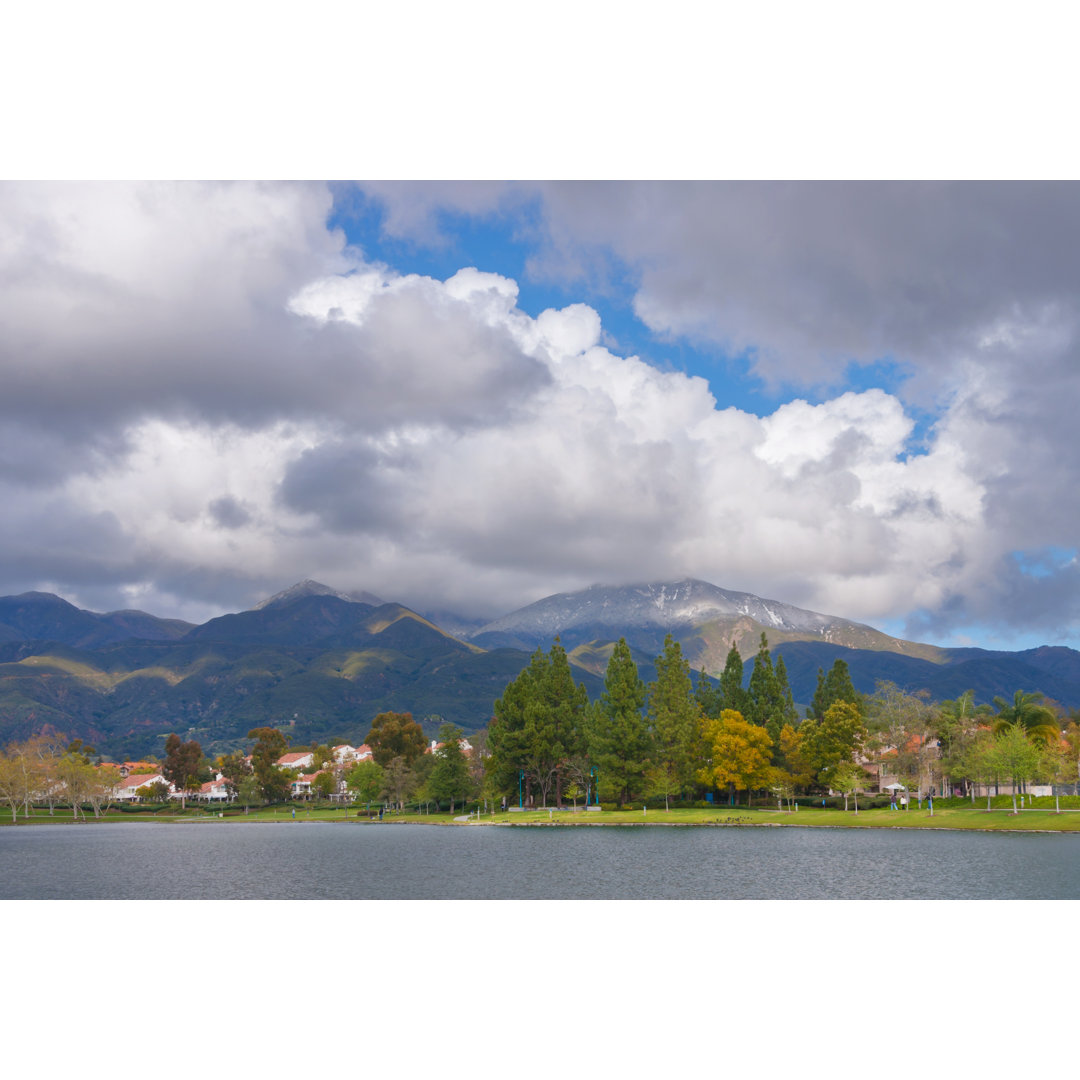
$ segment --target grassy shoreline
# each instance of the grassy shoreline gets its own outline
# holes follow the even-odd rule
[[[111,812],[100,819],[89,818],[86,824],[133,822],[168,824],[269,822],[283,824],[313,822],[364,825],[422,824],[445,826],[553,827],[756,827],[930,829],[1007,832],[1080,833],[1080,808],[1062,806],[1060,814],[1051,806],[1026,807],[1014,815],[1010,803],[992,807],[953,804],[959,800],[949,800],[950,805],[936,804],[932,816],[926,808],[894,811],[884,807],[864,810],[805,807],[795,810],[738,806],[703,809],[657,809],[622,811],[538,810],[475,815],[440,813],[429,814],[393,813],[380,822],[352,809],[347,817],[340,808],[297,807],[294,816],[291,808],[273,807],[239,811],[207,811],[201,808],[178,812],[140,814]],[[71,812],[58,810],[51,817],[47,810],[36,810],[28,820],[20,816],[17,827],[40,825],[73,825]],[[0,824],[14,827],[9,814]]]

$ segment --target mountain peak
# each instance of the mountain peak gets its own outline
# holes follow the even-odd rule
[[[332,596],[351,603],[359,602],[373,606],[382,606],[385,601],[365,591],[348,593],[340,591],[311,579],[306,579],[258,603],[253,610],[261,610],[308,596]]]

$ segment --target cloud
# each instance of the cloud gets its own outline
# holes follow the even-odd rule
[[[1068,493],[1080,463],[1071,435],[1077,390],[1073,187],[1015,185],[568,185],[384,188],[400,235],[440,225],[439,208],[497,216],[532,199],[545,230],[533,269],[585,275],[617,262],[637,277],[637,310],[658,332],[697,336],[751,352],[756,371],[783,384],[840,383],[836,392],[795,398],[761,418],[730,406],[720,386],[610,351],[599,314],[584,302],[527,315],[511,278],[466,267],[442,281],[372,263],[326,226],[331,194],[321,185],[0,185],[0,323],[5,329],[0,403],[1,591],[45,586],[94,606],[139,606],[192,618],[250,603],[304,576],[421,605],[492,615],[560,589],[690,575],[868,622],[916,611],[939,633],[970,618],[1047,625],[1052,580],[1071,596],[1071,567],[1056,567],[1047,579],[1025,575],[1010,553],[1076,544],[1078,518]],[[902,391],[842,389],[843,367],[890,354],[913,372]]]

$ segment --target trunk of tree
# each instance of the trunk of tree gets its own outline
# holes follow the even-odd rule
[[[857,796],[857,792],[853,792],[854,804],[854,810],[856,817],[858,813]]]
[[[734,807],[735,805],[735,794],[734,783],[731,781],[729,781],[729,806]]]
[[[1018,814],[1018,810],[1016,798],[1016,786],[1014,783],[1012,796],[1013,812],[1014,814]]]

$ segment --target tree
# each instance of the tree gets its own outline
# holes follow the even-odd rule
[[[844,809],[846,813],[848,808],[847,803],[848,795],[852,794],[854,798],[855,813],[858,814],[857,797],[858,788],[866,783],[867,777],[866,771],[851,761],[842,761],[829,771],[829,783],[832,788],[843,794],[845,802]]]
[[[236,752],[222,756],[219,764],[219,768],[226,785],[230,798],[236,798],[244,780],[254,774],[252,767],[243,754]]]
[[[999,775],[1009,776],[1012,781],[1012,791],[1013,813],[1018,815],[1017,798],[1017,789],[1036,775],[1042,763],[1041,749],[1019,724],[1008,724],[1004,729],[994,734],[990,759]]]
[[[382,794],[385,782],[385,774],[383,768],[373,760],[364,760],[354,765],[347,773],[345,778],[348,787],[354,794],[357,800],[365,803],[369,812],[371,802],[378,799]]]
[[[252,752],[252,767],[264,800],[268,802],[284,801],[290,793],[292,777],[277,767],[277,762],[287,749],[289,744],[289,737],[276,728],[261,727],[248,731],[247,738],[256,740]]]
[[[827,675],[819,668],[817,686],[808,715],[819,720],[824,718],[825,714],[832,705],[838,702],[845,702],[855,706],[862,712],[862,697],[854,688],[847,663],[838,657]]]
[[[29,778],[27,762],[20,749],[14,746],[9,746],[4,754],[0,754],[0,801],[7,805],[11,811],[13,824],[17,823],[19,806],[23,806],[28,796]]]
[[[952,779],[970,780],[970,774],[964,769],[968,751],[980,729],[980,721],[993,711],[988,705],[975,706],[974,701],[974,690],[968,689],[956,699],[939,702],[937,709],[936,732],[941,744],[941,765],[944,772]]]
[[[855,753],[861,748],[866,734],[866,728],[858,709],[855,705],[839,700],[829,707],[822,719],[818,721],[807,719],[800,725],[801,749],[807,762],[819,777],[840,763],[852,761]]]
[[[696,743],[698,735],[699,705],[694,695],[688,661],[683,657],[679,643],[668,633],[665,639],[663,652],[656,660],[656,680],[647,687],[649,725],[656,750],[657,764],[665,767],[664,774],[677,785],[675,790],[683,792],[692,785],[696,768]]]
[[[802,751],[802,738],[799,729],[790,724],[785,724],[780,733],[779,744],[774,753],[774,764],[777,769],[789,782],[792,787],[806,788],[813,782],[814,772]]]
[[[140,787],[136,790],[136,794],[145,802],[163,802],[168,799],[170,790],[169,785],[163,780],[157,780]]]
[[[867,748],[880,759],[886,753],[891,753],[896,774],[908,777],[914,777],[921,791],[924,774],[929,776],[932,765],[932,755],[937,752],[936,741],[932,736],[936,727],[936,712],[927,704],[925,692],[918,694],[907,694],[890,681],[877,681],[874,695],[864,700],[868,731]]]
[[[492,755],[488,770],[504,793],[517,790],[519,771],[526,774],[527,788],[533,784],[539,787],[545,807],[548,792],[554,784],[557,802],[561,802],[561,785],[570,761],[583,753],[585,746],[585,719],[588,697],[583,683],[574,684],[566,653],[557,637],[548,655],[539,648],[533,655],[528,666],[508,686],[494,707],[495,716],[487,732]]]
[[[86,789],[85,796],[93,810],[95,818],[104,816],[115,797],[120,777],[119,769],[111,765],[101,765],[94,769],[94,774]]]
[[[702,722],[702,743],[705,750],[705,764],[698,772],[698,780],[706,785],[719,787],[728,786],[729,800],[733,805],[735,790],[747,790],[747,806],[751,805],[752,790],[770,786],[777,779],[771,764],[772,742],[765,728],[750,722],[733,710],[724,710],[719,718],[705,718]]]
[[[780,710],[781,722],[776,730],[776,735],[770,728],[770,738],[777,742],[780,729],[785,725],[795,725],[798,721],[798,714],[795,706],[783,656],[779,655],[776,661],[774,672],[780,699],[781,708]]]
[[[1017,690],[1011,703],[1000,697],[994,697],[994,704],[998,711],[994,729],[995,733],[1002,733],[1007,726],[1019,727],[1035,741],[1043,744],[1060,738],[1061,729],[1054,712],[1043,703],[1043,695]]]
[[[450,802],[450,810],[453,814],[456,800],[464,801],[469,788],[469,774],[465,756],[460,744],[462,733],[460,728],[450,723],[444,723],[439,730],[439,745],[433,753],[436,760],[428,781],[428,788],[431,795],[437,802],[447,798]]]
[[[1071,781],[1074,786],[1074,794],[1080,794],[1080,725],[1074,720],[1069,722],[1062,735],[1064,745],[1063,752],[1071,763]]]
[[[591,711],[587,734],[588,756],[617,793],[617,799],[620,806],[636,798],[643,789],[652,742],[647,722],[642,712],[646,698],[646,690],[625,639],[620,637],[609,660],[603,692]],[[580,782],[589,783],[584,777],[574,777]]]
[[[384,786],[387,797],[391,803],[399,808],[403,807],[404,803],[412,788],[414,781],[412,771],[404,757],[399,756],[392,759],[384,768]]]
[[[384,768],[396,757],[402,757],[409,766],[427,749],[427,740],[421,725],[415,722],[411,713],[383,712],[375,717],[364,741],[371,747],[375,762]]]
[[[86,801],[96,778],[94,768],[78,750],[63,754],[57,765],[57,776],[65,798],[72,806],[73,821],[77,821],[81,812],[85,822],[86,816],[81,804]]]
[[[329,799],[337,790],[338,784],[334,769],[328,768],[318,772],[311,784],[312,789],[320,799]]]
[[[192,739],[184,743],[178,734],[172,733],[165,740],[165,758],[162,764],[162,774],[181,794],[182,809],[186,808],[186,795],[188,791],[198,787],[198,775],[202,757],[202,750],[200,744]]]
[[[741,656],[733,640],[719,679],[719,699],[716,712],[707,714],[717,716],[725,709],[736,711],[745,716],[748,710],[747,694],[742,685],[743,677],[743,664]]]
[[[749,703],[746,719],[768,730],[772,741],[777,739],[784,722],[784,703],[781,691],[772,662],[766,634],[761,634],[759,648],[750,677],[748,691]]]
[[[702,716],[718,716],[722,710],[722,693],[718,684],[713,681],[706,673],[703,665],[698,674],[695,686],[695,696]]]

